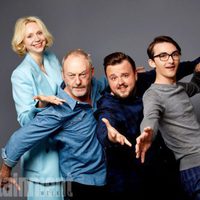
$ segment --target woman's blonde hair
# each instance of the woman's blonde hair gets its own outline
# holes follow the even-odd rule
[[[35,22],[41,29],[46,39],[46,44],[45,48],[50,47],[53,43],[53,37],[51,33],[48,30],[46,26],[42,21],[41,19],[35,16],[27,16],[29,17],[25,17],[19,18],[16,22],[13,37],[11,42],[13,51],[17,53],[18,55],[22,56],[26,54],[26,50],[25,46],[23,42],[25,36],[25,32],[26,24],[30,23],[31,22]]]

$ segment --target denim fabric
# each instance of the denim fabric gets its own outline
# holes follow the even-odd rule
[[[195,200],[200,200],[200,166],[199,166],[197,167],[196,167],[185,170],[180,171],[181,179],[183,186],[185,190],[190,197]]]
[[[106,169],[104,157],[102,148],[95,134],[96,122],[92,112],[96,109],[96,102],[100,97],[100,93],[104,88],[101,83],[93,79],[92,82],[92,92],[91,96],[93,104],[92,106],[86,103],[76,101],[60,88],[58,92],[58,97],[67,100],[64,104],[59,106],[53,105],[38,113],[36,117],[31,122],[15,132],[12,136],[3,150],[3,158],[6,164],[10,166],[14,166],[21,156],[28,150],[34,146],[39,144],[42,140],[49,136],[54,140],[58,142],[59,163],[62,175],[66,181],[74,181],[82,184],[95,185],[104,185],[105,183]],[[64,83],[61,87],[64,88]]]

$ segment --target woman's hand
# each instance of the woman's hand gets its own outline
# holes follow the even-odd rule
[[[34,99],[39,101],[37,106],[40,108],[46,107],[48,103],[54,104],[57,105],[62,105],[65,100],[52,95],[52,96],[37,95],[37,96],[32,97],[34,98]]]

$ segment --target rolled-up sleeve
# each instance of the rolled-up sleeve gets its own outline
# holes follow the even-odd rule
[[[10,167],[14,167],[17,163],[17,161],[12,160],[7,157],[5,148],[2,148],[2,158],[5,164]]]
[[[54,133],[62,124],[62,120],[60,119],[59,114],[57,115],[53,108],[49,107],[51,108],[44,110],[45,111],[39,113],[30,123],[22,127],[13,133],[12,135],[5,146],[2,150],[2,157],[6,165],[13,167],[15,166],[17,162],[24,153],[29,150],[34,146],[39,144],[40,141]]]

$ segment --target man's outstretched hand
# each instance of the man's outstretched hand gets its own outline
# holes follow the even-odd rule
[[[136,138],[135,153],[136,151],[136,158],[140,158],[141,156],[141,162],[144,163],[145,159],[145,155],[147,151],[150,147],[152,143],[153,137],[153,131],[150,127],[146,127],[141,134],[141,135]]]
[[[119,133],[115,128],[111,126],[110,122],[105,118],[102,118],[102,120],[105,124],[107,128],[108,132],[108,137],[111,142],[116,143],[120,143],[122,145],[126,144],[126,146],[127,144],[130,148],[132,145],[125,136]]]

